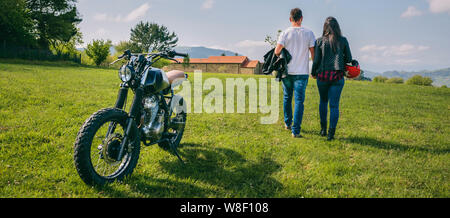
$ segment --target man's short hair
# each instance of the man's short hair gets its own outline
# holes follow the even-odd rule
[[[293,8],[295,9],[292,9],[290,13],[291,19],[295,22],[299,21],[302,17],[302,10],[298,8]]]

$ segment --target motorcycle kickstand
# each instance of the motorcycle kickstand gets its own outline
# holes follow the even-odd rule
[[[170,142],[170,147],[172,150],[172,151],[177,157],[182,164],[185,165],[185,163],[181,157],[180,157],[178,152],[176,148],[174,148],[172,143],[170,141],[169,144]]]

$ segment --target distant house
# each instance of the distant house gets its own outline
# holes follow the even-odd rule
[[[251,60],[245,56],[211,56],[208,58],[191,58],[190,61],[189,66],[182,64],[184,59],[177,59],[180,63],[174,63],[164,68],[165,71],[174,70],[180,70],[189,72],[193,72],[195,70],[201,70],[204,72],[219,73],[242,74],[262,74],[261,63],[256,60]]]

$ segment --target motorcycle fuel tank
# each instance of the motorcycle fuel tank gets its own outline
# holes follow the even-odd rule
[[[151,92],[158,92],[163,90],[169,87],[170,85],[169,81],[164,71],[161,70],[161,69],[149,67],[145,72],[143,77],[142,80],[142,86],[143,84],[145,90],[147,90]]]

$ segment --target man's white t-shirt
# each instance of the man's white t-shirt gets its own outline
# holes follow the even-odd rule
[[[288,65],[288,74],[293,75],[309,75],[309,61],[310,53],[309,48],[314,47],[315,43],[315,38],[314,33],[310,30],[303,27],[290,27],[282,32],[279,38],[277,43],[283,45],[291,55],[292,59]]]

